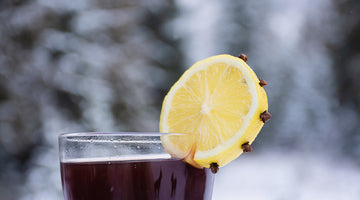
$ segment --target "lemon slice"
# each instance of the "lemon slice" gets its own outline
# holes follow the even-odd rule
[[[223,166],[239,156],[243,152],[242,145],[252,143],[262,127],[264,123],[259,115],[268,109],[267,97],[265,91],[260,85],[260,81],[250,67],[240,58],[228,55],[217,55],[195,63],[191,68],[186,71],[170,90],[164,100],[161,113],[160,122],[160,132],[171,133],[185,133],[190,137],[184,137],[175,135],[162,137],[162,143],[166,151],[176,157],[185,158],[186,161],[196,167],[210,167],[213,162],[219,166]]]

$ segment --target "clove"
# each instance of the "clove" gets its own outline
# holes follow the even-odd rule
[[[241,54],[237,57],[243,60],[245,62],[247,62],[248,58],[245,54]]]
[[[250,144],[248,143],[250,142],[247,142],[243,144],[242,143],[241,147],[244,153],[245,152],[251,152],[252,150],[252,148]]]
[[[267,82],[265,80],[261,79],[259,83],[260,86],[263,87],[267,85]]]
[[[210,164],[210,168],[212,173],[215,174],[219,171],[219,165],[215,162],[214,162]]]
[[[265,112],[264,110],[264,112],[260,114],[260,119],[264,122],[262,123],[266,123],[269,119],[270,121],[271,116],[272,117],[270,113],[266,110]]]

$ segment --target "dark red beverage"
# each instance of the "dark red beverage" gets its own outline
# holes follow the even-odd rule
[[[162,160],[132,161],[117,161],[77,162],[61,163],[62,182],[65,200],[118,200],[120,199],[129,200],[207,200],[211,199],[213,182],[214,176],[209,169],[198,169],[193,167],[178,159],[166,159]]]

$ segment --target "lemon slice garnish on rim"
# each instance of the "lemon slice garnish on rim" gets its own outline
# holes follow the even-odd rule
[[[204,167],[209,168],[213,162],[219,166],[223,166],[239,156],[243,152],[242,145],[252,143],[265,122],[259,116],[268,109],[267,97],[265,91],[260,85],[260,81],[250,67],[240,58],[228,55],[217,55],[198,62],[188,69],[172,87],[166,96],[163,103],[160,119],[160,132],[169,133],[184,133],[190,137],[185,137],[174,135],[162,136],[162,143],[166,151],[175,157],[185,158],[186,161],[196,167]]]

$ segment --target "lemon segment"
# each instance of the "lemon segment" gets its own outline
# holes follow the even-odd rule
[[[217,55],[196,63],[191,68],[186,71],[170,90],[164,100],[160,118],[160,132],[171,133],[183,133],[192,135],[192,137],[166,137],[162,138],[162,143],[166,151],[176,157],[184,158],[190,164],[209,168],[211,163],[216,162],[219,166],[223,166],[239,156],[242,152],[241,145],[247,142],[252,143],[262,127],[264,123],[260,120],[260,114],[268,109],[267,97],[265,91],[259,84],[259,80],[250,67],[242,59],[228,55]]]

